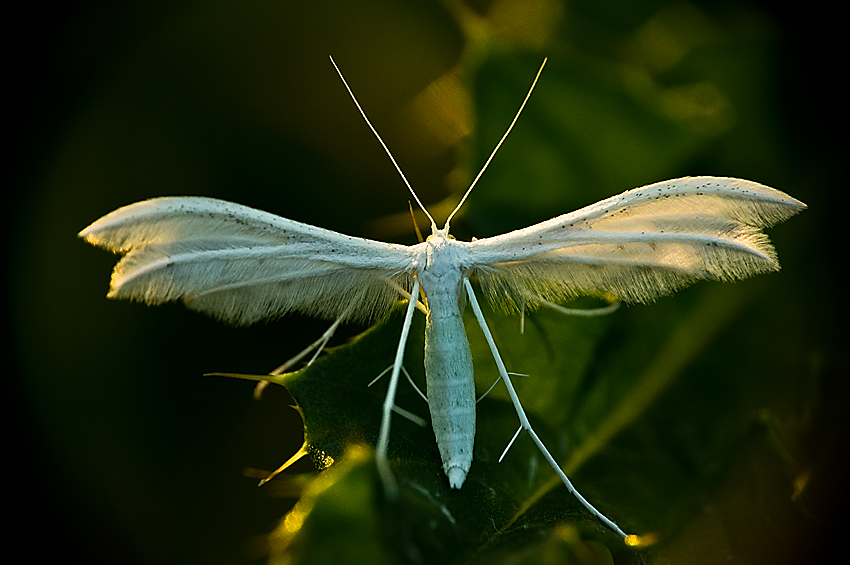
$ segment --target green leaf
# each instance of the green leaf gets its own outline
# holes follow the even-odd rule
[[[348,454],[353,444],[374,446],[380,423],[380,409],[386,385],[366,386],[388,365],[400,335],[400,312],[358,337],[350,344],[333,350],[302,371],[285,376],[279,381],[290,391],[304,417],[306,446],[320,467],[333,459],[329,477],[322,475],[321,483],[359,481],[350,496],[362,497],[365,488],[372,494],[363,508],[363,529],[377,515],[380,525],[370,542],[384,547],[391,559],[405,560],[405,553],[419,554],[424,562],[467,562],[471,559],[492,561],[494,551],[499,554],[525,545],[554,525],[568,526],[554,534],[555,546],[564,538],[583,546],[582,537],[602,538],[614,545],[623,545],[616,535],[601,530],[597,524],[566,490],[549,484],[552,473],[531,441],[518,441],[501,464],[497,459],[519,423],[512,405],[494,392],[478,404],[478,431],[472,469],[462,490],[450,490],[441,465],[432,430],[394,415],[388,456],[402,488],[399,500],[386,500],[371,459],[366,464],[359,452],[353,465]],[[328,539],[315,533],[336,512],[337,504],[325,505],[329,516],[311,501],[326,497],[347,497],[345,487],[326,494],[306,494],[293,512],[303,517],[305,506],[312,509],[304,519],[310,526],[303,534],[295,532],[279,559],[289,559],[311,539],[323,546],[336,545],[334,529],[323,530]],[[416,316],[404,365],[423,389],[423,316]],[[427,419],[427,406],[410,385],[402,383],[397,404]],[[545,420],[534,418],[538,431],[557,456],[564,459],[567,444]],[[488,355],[480,355],[482,337],[471,336],[476,365],[492,365]],[[479,381],[489,379],[496,373],[484,370],[477,373]],[[577,350],[587,349],[586,340],[577,340]],[[292,520],[287,517],[280,529],[288,531]],[[311,563],[316,556],[306,551]],[[478,388],[486,390],[492,381]],[[522,508],[532,500],[532,508]]]
[[[519,424],[513,408],[500,386],[478,404],[477,433],[473,464],[463,489],[451,490],[443,473],[432,430],[394,415],[388,456],[402,488],[399,500],[386,500],[371,458],[364,457],[361,445],[375,446],[386,384],[367,385],[390,364],[400,331],[401,311],[397,312],[347,345],[331,350],[306,369],[279,378],[296,401],[305,423],[305,444],[319,468],[330,466],[281,525],[272,539],[287,541],[274,557],[281,562],[316,562],[315,552],[349,551],[336,520],[351,518],[349,508],[361,509],[355,526],[366,548],[380,547],[388,562],[420,556],[422,562],[489,563],[532,551],[577,563],[605,563],[611,554],[632,554],[619,537],[605,530],[565,489],[528,438],[520,437],[501,464],[497,458]],[[702,397],[682,398],[681,392],[669,393],[683,369],[728,323],[740,305],[725,294],[710,293],[670,327],[662,327],[644,338],[659,344],[651,356],[633,354],[628,325],[637,323],[631,313],[597,318],[572,318],[553,312],[529,313],[524,335],[519,334],[518,318],[487,312],[509,369],[530,375],[513,377],[520,395],[538,433],[587,499],[631,533],[674,532],[726,469],[748,433],[749,414],[734,407],[712,413],[720,437],[700,445],[693,435],[643,437],[655,427],[658,411],[684,419],[706,400]],[[491,357],[473,319],[466,322],[475,364],[478,390],[487,390],[495,377]],[[422,388],[423,316],[416,315],[404,364]],[[398,405],[427,419],[427,407],[411,385],[401,384]],[[717,384],[716,394],[738,394]],[[727,431],[730,419],[738,423]]]

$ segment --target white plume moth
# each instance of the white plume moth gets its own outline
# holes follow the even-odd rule
[[[411,319],[417,306],[426,310],[425,367],[430,418],[450,487],[461,488],[472,463],[476,402],[471,355],[462,319],[462,305],[467,299],[487,341],[518,416],[521,430],[525,430],[566,486],[592,514],[624,538],[628,536],[580,495],[532,428],[491,335],[469,279],[475,276],[489,299],[515,308],[551,304],[584,295],[606,295],[625,302],[647,302],[701,279],[729,281],[779,269],[775,251],[761,229],[791,217],[807,206],[780,191],[750,181],[715,177],[679,178],[634,189],[581,209],[526,228],[490,238],[463,242],[450,237],[448,226],[515,123],[542,71],[542,65],[514,120],[441,230],[437,227],[339,73],[349,93],[431,223],[431,234],[424,243],[408,246],[351,237],[225,201],[200,197],[163,197],[128,205],[101,218],[78,234],[88,242],[123,255],[113,271],[109,296],[157,304],[180,299],[190,308],[234,324],[248,324],[294,311],[335,320],[373,320],[385,315],[400,296],[409,300],[384,405],[375,458],[388,494],[397,488],[387,462],[390,424]]]

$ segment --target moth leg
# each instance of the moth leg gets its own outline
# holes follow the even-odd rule
[[[615,301],[604,307],[583,309],[584,308],[567,308],[542,298],[537,297],[533,297],[532,300],[546,306],[563,314],[573,316],[577,316],[592,317],[610,314],[619,309],[621,302]],[[526,301],[523,299],[520,312],[520,333],[524,335],[525,317],[525,311]]]
[[[501,376],[499,376],[489,388],[480,396],[476,400],[476,404],[484,399],[495,387],[501,380]],[[520,373],[516,373],[510,372],[509,375],[514,376],[528,377],[530,375]]]
[[[395,498],[398,493],[398,487],[387,460],[387,455],[391,417],[395,407],[395,398],[403,360],[404,352],[410,329],[413,314],[418,301],[410,299],[406,310],[399,342],[393,366],[389,385],[382,409],[382,417],[378,441],[376,447],[376,463],[388,498]],[[418,279],[415,278],[411,296],[418,296],[420,286]]]
[[[403,298],[407,300],[411,300],[412,294],[407,292],[406,290],[397,283],[391,279],[387,278],[386,277],[385,282],[400,294]],[[422,313],[427,315],[428,311],[426,305],[421,301],[417,301],[416,306]]]
[[[394,405],[393,410],[394,412],[421,427],[428,427],[428,421],[421,417],[407,410],[396,405]]]
[[[411,376],[407,370],[402,365],[402,369],[408,381],[414,389],[425,402],[428,403],[427,397],[413,380]]]
[[[367,384],[367,388],[371,387],[373,385],[377,382],[385,375],[391,371],[394,365],[390,365],[380,373],[371,381]]]
[[[342,322],[349,314],[352,308],[348,308],[345,312],[338,317],[332,324],[319,338],[297,354],[269,373],[271,375],[279,375],[287,371],[294,366],[315,349],[316,351],[305,366],[310,366],[323,350]],[[259,381],[255,387],[253,392],[253,396],[256,400],[260,398],[269,381]]]
[[[427,426],[427,421],[424,419],[396,405],[394,405],[394,412],[423,427]],[[427,398],[423,392],[419,388],[413,380],[406,368],[402,365],[401,369],[408,381],[417,392],[425,401],[427,404]],[[378,381],[394,367],[390,365],[369,383],[366,387],[370,387]]]
[[[498,460],[501,464],[501,462],[507,454],[510,449],[521,432],[523,428],[522,425],[520,425],[503,451]]]
[[[322,351],[336,331],[344,318],[346,314],[344,314],[336,319],[330,327],[315,341],[299,353],[278,367],[269,374],[273,375],[277,375],[285,372],[297,363],[312,351],[316,350],[314,354],[307,363],[307,366],[311,365]]]
[[[402,365],[401,371],[404,373],[407,380],[423,400],[428,403],[427,397],[413,380],[411,376],[404,366]],[[393,368],[393,365],[390,365],[369,383],[368,383],[367,387],[370,387],[383,377],[387,373]]]
[[[619,309],[622,303],[617,301],[611,303],[607,306],[596,308],[590,308],[586,309],[580,308],[565,308],[553,302],[540,298],[535,298],[534,300],[550,308],[566,315],[592,317],[610,314]]]
[[[567,488],[579,501],[590,512],[624,539],[628,536],[612,521],[605,516],[588,502],[575,488],[560,466],[534,431],[521,404],[504,364],[502,360],[468,278],[464,278],[463,280],[471,306],[488,343],[502,379],[504,381],[520,421],[521,429],[526,430],[542,454]]]

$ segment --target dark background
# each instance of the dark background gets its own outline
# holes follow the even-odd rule
[[[303,318],[234,331],[178,307],[150,309],[103,299],[113,258],[73,238],[90,221],[118,206],[159,194],[203,194],[233,199],[295,219],[351,234],[378,237],[370,220],[396,213],[405,206],[394,172],[372,143],[326,61],[334,53],[361,100],[372,102],[368,113],[392,147],[426,204],[445,198],[450,190],[442,181],[456,158],[447,148],[422,149],[430,144],[392,122],[393,109],[457,62],[464,39],[443,10],[377,2],[355,9],[336,2],[308,13],[299,3],[264,3],[240,20],[222,1],[201,12],[190,2],[129,3],[79,2],[25,9],[9,20],[7,90],[10,101],[6,167],[9,318],[12,324],[8,375],[7,482],[17,543],[35,560],[81,556],[89,562],[156,563],[229,563],[246,561],[254,538],[271,530],[293,501],[255,487],[242,474],[243,467],[274,468],[299,447],[298,418],[279,389],[261,403],[252,402],[249,384],[199,376],[208,371],[267,372],[320,334],[327,324]],[[768,102],[785,118],[780,143],[792,144],[797,158],[788,168],[810,172],[813,184],[798,196],[810,205],[820,233],[816,255],[836,264],[844,187],[837,180],[840,75],[835,15],[756,2],[691,2],[709,12],[741,6],[765,13],[775,24],[779,88]],[[818,360],[825,381],[819,423],[824,452],[833,453],[840,477],[843,447],[846,356],[838,354],[840,325],[815,330],[825,337]],[[829,263],[810,273],[809,294],[786,297],[798,307],[824,310],[824,322],[843,321],[844,286]],[[825,545],[837,529],[843,491],[835,482],[835,506],[825,506],[822,533]],[[148,72],[163,79],[159,84],[136,80]],[[265,10],[278,18],[254,19]],[[408,244],[410,236],[387,236]],[[149,121],[149,107],[162,122]],[[612,10],[632,3],[609,2]],[[643,7],[650,13],[661,1]]]

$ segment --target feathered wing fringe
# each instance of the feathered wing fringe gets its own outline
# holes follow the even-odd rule
[[[774,189],[744,180],[707,177],[696,177],[668,181],[632,190],[563,216],[514,232],[474,242],[473,256],[491,261],[476,271],[490,301],[513,310],[535,305],[535,298],[558,302],[584,295],[610,295],[624,302],[648,302],[702,279],[732,281],[779,269],[776,254],[767,237],[760,229],[784,220],[805,208],[804,204]]]
[[[241,325],[280,316],[292,311],[334,319],[344,314],[350,319],[369,321],[382,316],[399,296],[388,281],[408,290],[411,286],[409,248],[352,237],[292,221],[247,207],[209,198],[168,197],[145,201],[122,208],[98,220],[79,234],[89,242],[124,255],[113,272],[109,297],[142,301],[150,305],[181,299],[189,307],[228,322]]]

